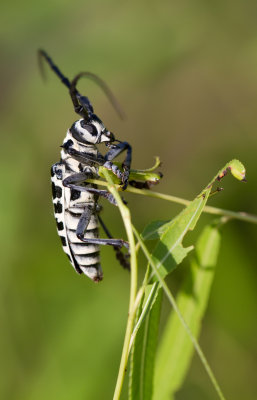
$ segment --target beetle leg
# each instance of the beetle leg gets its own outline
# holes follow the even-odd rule
[[[79,183],[84,183],[87,179],[92,177],[94,175],[91,173],[83,172],[81,173],[77,173],[70,176],[69,176],[63,180],[63,185],[68,188],[82,192],[87,192],[92,193],[105,198],[113,205],[117,205],[116,201],[111,193],[110,193],[106,190],[102,190],[95,188],[84,186],[79,185]]]
[[[151,189],[151,187],[159,183],[158,181],[153,181],[149,180],[147,181],[143,181],[129,180],[129,185],[135,188],[142,189]]]
[[[76,230],[76,234],[77,236],[82,242],[90,244],[103,245],[109,245],[114,246],[120,248],[123,246],[129,249],[129,243],[121,239],[116,239],[110,238],[106,239],[96,238],[86,238],[84,237],[84,233],[86,230],[90,220],[92,214],[94,210],[94,208],[93,207],[88,205],[84,211],[81,216]]]
[[[132,153],[132,149],[128,142],[122,142],[120,143],[112,146],[112,147],[106,154],[104,158],[105,158],[106,162],[104,165],[108,169],[110,169],[110,162],[120,154],[127,149],[127,153],[124,161],[122,165],[123,166],[123,170],[121,180],[123,184],[122,189],[123,190],[125,190],[128,184],[131,163]]]
[[[71,147],[67,147],[69,148],[65,148],[65,150],[70,156],[76,160],[85,164],[94,164],[103,165],[105,161],[103,156],[99,155],[98,156],[98,157],[93,156],[86,153],[80,152]]]
[[[123,268],[130,270],[130,264],[128,260],[129,256],[129,254],[123,254],[119,246],[113,246],[114,252],[115,250],[117,260],[118,260]],[[101,217],[98,214],[98,218],[101,225],[103,229],[107,236],[111,239],[113,238],[111,234],[106,226],[103,221]]]

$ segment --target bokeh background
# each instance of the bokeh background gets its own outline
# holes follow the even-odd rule
[[[163,180],[156,190],[190,199],[194,197],[224,164],[234,157],[239,159],[246,165],[248,184],[243,184],[228,177],[223,182],[224,191],[210,200],[210,205],[257,214],[256,160],[257,136],[257,2],[252,0],[192,1],[72,1],[23,1],[3,2],[0,15],[1,49],[0,79],[1,83],[1,212],[0,345],[0,398],[5,400],[76,399],[111,399],[117,374],[127,314],[129,290],[129,275],[119,267],[111,248],[102,248],[102,263],[105,275],[103,283],[97,285],[74,272],[62,251],[56,231],[52,210],[49,177],[50,166],[59,159],[59,148],[67,129],[76,118],[66,89],[46,66],[47,84],[41,81],[35,53],[40,46],[48,51],[62,71],[70,78],[82,70],[94,72],[107,81],[127,114],[126,121],[120,121],[102,92],[95,84],[85,80],[80,83],[80,90],[90,97],[97,113],[119,139],[129,141],[133,146],[133,165],[137,168],[151,167],[154,155],[160,155],[162,162]],[[256,399],[256,263],[257,226],[235,221],[224,227],[222,248],[207,314],[204,320],[201,344],[226,395],[232,399]],[[180,210],[179,206],[157,200],[127,195],[134,221],[140,230],[152,219],[170,219]],[[216,395],[198,359],[195,357],[183,388],[176,399],[216,399]],[[115,237],[122,237],[124,232],[118,211],[105,203],[104,219]],[[178,287],[185,265],[173,274],[171,282],[174,291]],[[200,226],[212,219],[205,215]]]

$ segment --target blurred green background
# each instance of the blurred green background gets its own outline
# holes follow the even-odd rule
[[[111,249],[102,248],[102,261],[105,277],[99,286],[74,272],[62,250],[56,231],[52,210],[49,177],[50,166],[59,159],[59,147],[67,130],[76,118],[66,89],[46,66],[47,84],[43,83],[39,74],[36,57],[37,48],[41,47],[48,51],[62,71],[70,78],[83,69],[100,75],[113,90],[126,112],[127,119],[121,122],[97,85],[85,80],[80,83],[80,90],[88,95],[94,104],[96,112],[120,140],[128,140],[133,146],[133,167],[146,168],[152,166],[154,155],[159,155],[163,163],[164,178],[157,191],[192,199],[223,165],[233,158],[238,158],[246,165],[248,184],[242,184],[228,177],[223,181],[224,191],[210,200],[210,205],[257,214],[256,159],[257,137],[257,2],[252,0],[170,1],[37,1],[2,2],[0,20],[1,44],[1,212],[0,349],[0,398],[9,400],[72,399],[111,399],[117,374],[127,314],[129,290],[129,274],[120,268]],[[256,399],[256,250],[257,226],[241,222],[232,222],[224,228],[222,249],[212,294],[201,337],[201,344],[226,396],[231,399]],[[139,230],[153,219],[171,219],[180,209],[178,205],[126,194],[133,216]],[[216,395],[198,359],[194,357],[186,382],[176,399],[216,399]],[[105,203],[104,220],[116,237],[122,237],[124,232],[118,211]],[[174,273],[171,279],[173,288],[178,287],[185,266]],[[204,215],[200,225],[209,221],[210,217]]]

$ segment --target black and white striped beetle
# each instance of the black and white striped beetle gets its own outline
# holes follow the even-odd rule
[[[102,122],[94,113],[93,108],[88,98],[80,94],[76,88],[78,80],[84,76],[94,77],[106,91],[103,81],[95,75],[85,72],[79,74],[70,82],[61,72],[44,50],[38,50],[40,62],[44,59],[69,90],[74,109],[82,118],[72,124],[66,135],[62,145],[61,160],[52,166],[51,175],[54,211],[58,233],[61,239],[63,248],[75,270],[79,273],[83,273],[96,282],[102,280],[103,275],[100,263],[99,245],[112,245],[122,266],[129,269],[129,264],[127,260],[128,254],[124,255],[120,250],[122,246],[129,248],[128,243],[121,239],[113,239],[99,215],[100,207],[97,199],[101,196],[109,200],[112,204],[116,204],[112,195],[106,190],[99,190],[96,185],[88,183],[86,179],[98,177],[98,166],[103,166],[110,170],[120,179],[123,190],[127,186],[129,177],[132,148],[127,142],[119,142],[111,132],[107,130]],[[125,150],[126,156],[123,165],[123,172],[111,161]],[[104,156],[100,153],[95,145],[103,143],[110,149]],[[98,220],[109,238],[103,239],[98,237]]]

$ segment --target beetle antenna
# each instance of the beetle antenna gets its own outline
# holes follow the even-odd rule
[[[111,90],[105,82],[104,80],[103,80],[97,75],[93,73],[89,72],[81,72],[75,76],[71,83],[70,92],[71,96],[74,95],[75,91],[78,93],[76,89],[76,86],[79,80],[83,77],[89,78],[90,79],[96,82],[103,91],[114,108],[117,113],[120,117],[121,119],[125,119],[125,114],[116,98]]]
[[[45,59],[51,68],[54,72],[60,79],[65,86],[66,86],[69,90],[71,85],[70,82],[67,77],[65,77],[49,56],[44,50],[40,49],[38,51],[38,58],[39,68],[42,76],[45,81],[46,77],[45,72],[43,65],[43,59]]]
[[[45,72],[43,64],[43,59],[45,60],[54,72],[60,79],[63,84],[69,89],[70,94],[74,107],[75,112],[82,116],[86,120],[88,120],[93,112],[93,108],[89,100],[86,96],[82,96],[78,91],[76,87],[78,80],[82,77],[86,77],[91,79],[95,81],[100,87],[104,92],[121,119],[125,119],[125,114],[122,109],[120,105],[112,92],[105,82],[101,78],[94,74],[89,72],[82,72],[76,75],[72,81],[70,82],[68,78],[63,75],[63,74],[50,57],[43,49],[38,49],[38,58],[39,68],[42,76],[45,81],[46,77]]]
[[[49,65],[54,72],[60,79],[62,82],[69,90],[74,107],[75,112],[82,116],[86,120],[88,120],[90,116],[93,112],[93,108],[88,98],[80,95],[74,86],[73,81],[71,83],[68,78],[64,76],[60,70],[54,63],[48,54],[43,50],[39,48],[38,53],[39,68],[44,81],[45,79],[45,74],[42,60],[44,59]]]

